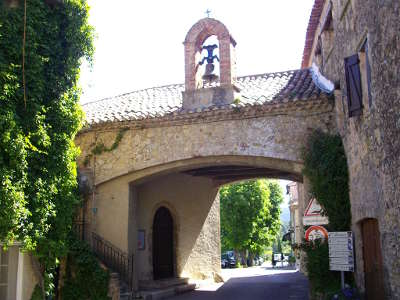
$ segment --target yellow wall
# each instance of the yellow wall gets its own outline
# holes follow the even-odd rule
[[[219,212],[219,200],[216,196],[218,190],[209,179],[191,176],[177,173],[165,176],[141,185],[137,187],[138,215],[137,229],[145,230],[146,235],[145,250],[137,251],[138,272],[139,280],[149,280],[153,278],[152,268],[152,230],[153,220],[156,210],[163,205],[169,209],[173,217],[174,223],[175,269],[176,275],[198,278],[212,277],[212,273],[220,271],[220,235]]]

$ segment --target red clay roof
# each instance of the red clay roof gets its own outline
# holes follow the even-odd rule
[[[84,104],[83,109],[86,114],[86,119],[89,126],[97,124],[123,121],[140,120],[147,120],[153,118],[159,118],[174,115],[180,115],[210,111],[229,109],[231,108],[250,107],[258,108],[264,106],[295,101],[305,101],[319,98],[323,98],[328,95],[314,82],[311,69],[306,69],[246,76],[238,77],[234,84],[241,90],[241,96],[237,102],[228,105],[214,106],[206,108],[193,110],[183,110],[182,105],[182,92],[184,89],[184,84],[177,84],[146,89],[133,92]]]
[[[305,68],[309,67],[308,63],[311,53],[314,39],[317,27],[318,27],[319,21],[323,8],[324,4],[324,0],[315,0],[310,17],[307,29],[305,44],[304,48],[302,61],[301,68]]]

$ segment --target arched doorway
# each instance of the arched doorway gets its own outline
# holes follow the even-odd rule
[[[153,223],[153,274],[154,280],[173,277],[173,220],[170,211],[165,207],[160,207],[156,212]]]

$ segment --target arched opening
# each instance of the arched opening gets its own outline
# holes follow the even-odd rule
[[[171,278],[174,274],[173,269],[173,258],[174,254],[173,237],[173,220],[170,211],[166,207],[162,206],[156,212],[154,217],[153,226],[153,275],[154,280],[167,278]]]
[[[219,41],[217,35],[212,35],[207,37],[204,41],[200,46],[199,51],[200,52],[199,61],[195,63],[198,67],[196,76],[200,78],[200,84],[199,86],[203,87],[220,86],[220,56]]]
[[[232,73],[231,67],[234,57],[230,55],[234,53],[232,48],[236,47],[236,43],[225,26],[220,22],[214,19],[206,18],[199,21],[191,28],[186,36],[184,44],[185,46],[185,91],[193,91],[201,87],[200,78],[196,76],[197,74],[196,69],[198,68],[197,61],[199,57],[199,51],[202,51],[202,47],[206,39],[213,35],[217,37],[219,43],[220,51],[221,67],[220,74],[221,74],[220,81],[221,85],[232,85],[232,79],[235,77]]]
[[[220,204],[218,193],[220,187],[230,183],[251,179],[264,178],[271,178],[291,180],[301,182],[303,177],[297,172],[299,168],[295,162],[258,157],[218,156],[220,157],[204,157],[180,161],[165,165],[153,167],[144,173],[130,175],[129,181],[131,186],[132,200],[137,208],[135,220],[137,229],[150,234],[145,237],[151,239],[144,244],[149,246],[141,251],[137,251],[139,273],[138,278],[141,283],[173,276],[183,278],[187,277],[197,279],[213,277],[213,273],[220,272],[221,263],[220,240]],[[167,222],[159,222],[163,215]],[[130,244],[135,245],[136,240]]]

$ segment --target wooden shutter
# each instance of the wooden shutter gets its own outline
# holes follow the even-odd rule
[[[347,91],[348,105],[349,113],[349,117],[360,115],[362,112],[362,94],[361,79],[359,62],[358,53],[349,57],[345,58],[345,70]]]

